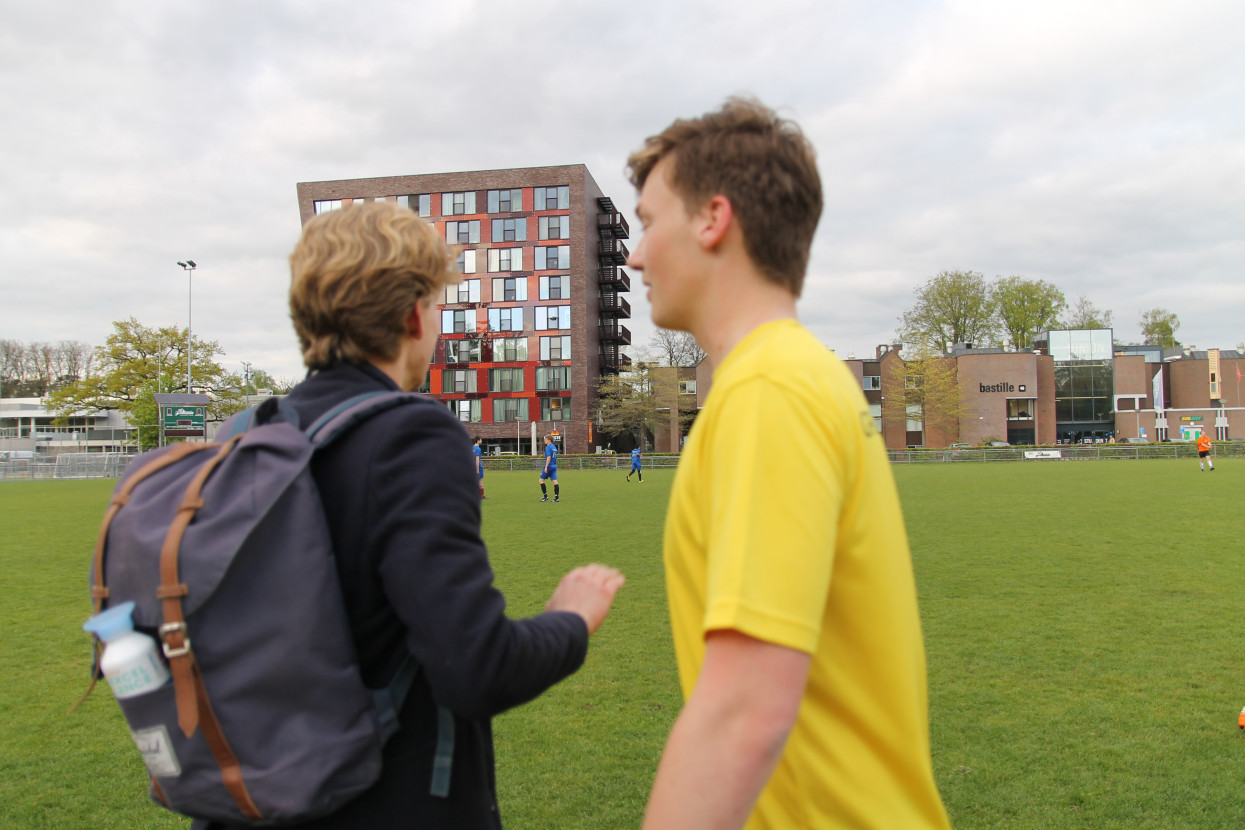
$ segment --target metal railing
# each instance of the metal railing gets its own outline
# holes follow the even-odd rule
[[[1034,460],[1127,460],[1197,458],[1197,448],[1192,441],[1146,444],[1112,444],[1037,446],[1019,446],[996,448],[920,449],[887,451],[891,463],[911,464],[961,462],[1027,461]],[[1212,458],[1228,457],[1232,458],[1245,457],[1245,441],[1226,441],[1212,444]]]

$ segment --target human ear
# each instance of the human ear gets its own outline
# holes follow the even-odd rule
[[[418,298],[414,307],[406,319],[405,324],[408,334],[417,340],[422,338],[424,330],[423,319],[423,312],[425,308],[425,297]]]
[[[703,248],[710,249],[718,247],[724,239],[734,219],[733,208],[728,198],[721,194],[717,194],[706,201],[697,214],[699,239]]]

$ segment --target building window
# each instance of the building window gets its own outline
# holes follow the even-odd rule
[[[493,248],[488,250],[488,272],[502,272],[523,270],[523,248]]]
[[[463,250],[458,254],[457,261],[457,266],[460,272],[464,274],[471,274],[477,272],[476,257],[477,252],[474,250]]]
[[[881,403],[870,403],[868,404],[870,415],[872,416],[877,434],[882,434],[882,418]]]
[[[528,345],[526,338],[500,338],[492,340],[492,359],[496,362],[512,362],[527,361]]]
[[[1034,420],[1035,399],[1008,399],[1007,404],[1007,420]]]
[[[469,422],[481,422],[481,402],[478,398],[471,400],[447,400],[446,404],[448,408],[460,421]]]
[[[540,360],[571,360],[571,336],[540,337]]]
[[[316,215],[328,212],[334,210],[339,210],[342,206],[342,200],[336,200],[314,201],[314,211]]]
[[[475,309],[459,310],[451,310],[447,309],[442,311],[442,324],[441,333],[445,334],[460,333],[474,333],[476,329],[476,313]]]
[[[522,189],[507,189],[505,190],[491,190],[487,192],[488,212],[491,213],[522,211]]]
[[[697,382],[695,379],[679,380],[678,383],[678,392],[681,394],[696,394],[697,390]]]
[[[528,398],[504,398],[493,400],[493,422],[528,421]]]
[[[471,363],[481,362],[481,341],[468,339],[446,341],[446,364]]]
[[[571,397],[548,397],[540,399],[541,405],[541,421],[562,421],[571,420]]]
[[[569,239],[570,217],[562,214],[562,216],[547,216],[539,217],[538,222],[539,240],[557,239]]]
[[[492,234],[491,241],[495,243],[500,242],[526,241],[526,234],[527,222],[526,218],[514,218],[510,219],[492,219]]]
[[[524,388],[523,370],[519,368],[489,369],[489,392],[522,392]]]
[[[464,280],[455,285],[447,285],[445,302],[449,304],[460,303],[480,303],[480,280],[474,279],[472,280]]]
[[[560,209],[569,211],[569,186],[561,186],[557,187],[540,187],[534,188],[534,209],[538,211]]]
[[[919,432],[923,431],[923,421],[921,417],[921,407],[918,405],[910,405],[906,407],[906,430],[909,432]]]
[[[400,195],[396,197],[396,201],[401,206],[416,211],[418,215],[425,218],[431,215],[431,194],[422,194],[420,195],[412,194],[410,195]]]
[[[467,221],[449,221],[445,222],[446,232],[446,242],[452,244],[472,244],[480,242],[480,220],[469,220]]]
[[[490,308],[488,311],[489,331],[523,331],[523,308]]]
[[[442,375],[442,392],[446,394],[457,393],[473,393],[477,391],[476,377],[478,373],[474,370],[443,370]]]
[[[536,317],[535,330],[541,330],[560,329],[568,331],[571,327],[570,319],[571,313],[570,306],[537,306],[536,311]]]
[[[571,389],[571,367],[537,367],[536,372],[536,390],[541,391],[563,391]]]
[[[535,270],[570,269],[570,246],[551,246],[549,247],[535,247]]]
[[[570,299],[570,281],[568,276],[541,276],[539,286],[539,299],[544,300]]]
[[[867,375],[862,377],[862,389],[867,390],[881,390],[881,376],[869,376]]]
[[[442,216],[469,215],[476,213],[476,192],[466,192],[442,193]]]
[[[519,302],[527,300],[527,277],[513,277],[511,278],[494,278],[492,282],[492,302]]]

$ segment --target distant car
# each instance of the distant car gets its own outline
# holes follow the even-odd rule
[[[907,445],[907,449],[912,450],[920,449],[924,449],[924,445],[915,444]]]
[[[1010,443],[1005,441],[991,441],[987,442],[985,446],[990,447],[994,447],[998,448],[1005,447],[1011,447]]]
[[[1132,444],[1146,444],[1150,443],[1147,439],[1139,437],[1127,437],[1119,439],[1119,443]]]
[[[952,449],[961,449],[970,448],[973,446],[968,443],[953,443],[947,446]]]

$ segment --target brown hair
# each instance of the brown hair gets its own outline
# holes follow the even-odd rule
[[[431,224],[394,202],[373,202],[320,214],[307,223],[291,257],[290,310],[307,368],[322,368],[340,362],[363,362],[374,359],[395,359],[408,318],[418,301],[459,280],[453,253]]]
[[[668,157],[668,182],[691,213],[717,194],[727,197],[739,222],[747,255],[766,277],[800,296],[810,249],[823,204],[822,191],[812,146],[795,122],[781,118],[754,98],[731,97],[719,110],[694,119],[678,119],[658,135],[647,138],[644,146],[628,158],[628,176],[639,191],[658,162]]]

